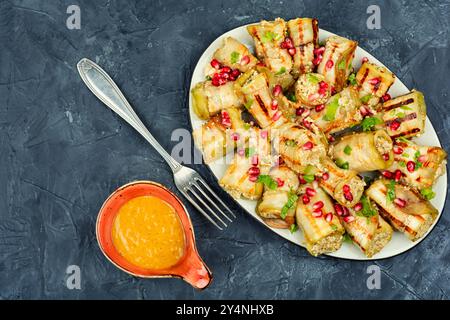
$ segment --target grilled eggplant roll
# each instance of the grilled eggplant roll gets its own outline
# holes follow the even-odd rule
[[[312,107],[323,104],[327,102],[331,95],[331,86],[325,81],[325,77],[323,75],[315,73],[308,73],[300,76],[296,82],[295,91],[296,98],[303,104],[301,105]]]
[[[248,130],[246,130],[244,121],[241,118],[241,110],[237,108],[231,108],[221,111],[221,113],[212,117],[209,121],[193,131],[194,142],[198,149],[202,151],[203,157],[206,164],[224,156],[229,152],[233,150],[236,146],[240,146],[244,143]]]
[[[308,166],[318,166],[326,155],[327,146],[323,142],[322,137],[296,124],[288,123],[279,127],[278,130],[272,130],[273,144],[274,148],[283,159],[287,166],[288,166],[297,173],[303,173]]]
[[[296,218],[297,224],[302,230],[304,234],[307,249],[313,256],[317,256],[321,254],[337,251],[342,245],[344,229],[335,213],[333,203],[327,194],[319,187],[315,183],[305,185],[301,187],[300,194],[296,210]]]
[[[260,175],[257,179],[265,184],[263,195],[256,208],[256,211],[261,218],[270,226],[276,228],[281,228],[286,229],[295,223],[295,211],[297,200],[296,190],[299,188],[299,182],[297,174],[287,167],[282,165],[274,167],[269,173],[268,175]]]
[[[257,58],[253,56],[247,47],[243,44],[237,40],[231,37],[228,37],[224,39],[222,47],[221,47],[214,52],[213,58],[220,62],[222,65],[227,66],[233,69],[237,69],[241,72],[245,72],[255,67],[258,62]],[[212,65],[208,65],[206,75],[213,75],[211,74],[218,71],[211,66]]]
[[[352,66],[352,62],[357,45],[357,42],[338,36],[333,36],[326,39],[325,49],[322,60],[318,66],[317,72],[325,76],[326,81],[333,86],[338,92],[342,90],[345,85],[350,73]]]
[[[287,26],[291,40],[292,40],[295,51],[293,58],[293,67],[292,72],[296,78],[301,74],[313,72],[314,66],[313,62],[314,58],[314,50],[318,43],[318,20],[309,18],[296,18],[298,19],[293,19],[287,22]]]
[[[360,111],[361,103],[359,99],[358,93],[354,87],[346,87],[340,92],[334,95],[328,100],[323,109],[311,109],[310,117],[319,128],[326,134],[334,133],[345,129],[355,125],[361,122],[363,118]]]
[[[358,71],[356,75],[357,86],[359,93],[360,99],[363,104],[371,108],[377,106],[380,101],[381,97],[386,94],[389,89],[394,82],[395,78],[394,74],[384,67],[375,65],[375,64],[368,62],[364,62],[361,67]]]
[[[222,110],[233,107],[238,107],[242,105],[242,101],[236,92],[233,82],[227,82],[226,84],[219,86],[212,85],[211,81],[206,81],[197,84],[191,91],[194,111],[198,117],[205,120],[209,119],[213,115],[218,113]]]
[[[330,153],[333,159],[338,163],[348,163],[349,169],[359,172],[382,170],[388,168],[393,162],[394,157],[393,150],[393,143],[390,137],[385,130],[376,130],[376,131],[356,133],[349,134],[341,137],[335,144],[330,147]]]
[[[349,207],[351,207],[358,203],[363,193],[365,184],[364,180],[359,176],[358,176],[356,171],[339,168],[331,159],[325,158],[320,165],[320,170],[322,173],[322,177],[326,176],[326,179],[322,178],[320,181],[320,186],[333,198],[342,205]]]
[[[429,229],[438,215],[438,210],[432,206],[430,202],[421,198],[419,195],[407,187],[399,184],[395,184],[394,180],[379,179],[372,184],[367,190],[367,194],[380,208],[380,214],[396,229],[404,233],[410,240],[415,241],[421,238]]]
[[[244,97],[244,105],[249,112],[255,119],[261,128],[265,128],[276,122],[280,124],[286,121],[280,110],[272,108],[272,104],[273,100],[270,92],[268,80],[266,75],[255,70],[251,70],[248,74],[244,74],[242,80],[244,81],[239,80],[237,85],[241,86],[240,91]]]
[[[406,138],[420,135],[424,132],[426,115],[426,106],[423,94],[418,91],[412,91],[412,92],[403,96],[395,98],[384,103],[382,105],[383,112],[381,114],[381,118],[384,123],[377,127],[385,127],[389,135],[394,138],[402,136]]]
[[[395,171],[400,170],[402,173],[402,182],[423,192],[432,187],[437,179],[445,172],[447,153],[441,147],[421,146],[405,139],[396,140],[394,144],[394,161],[391,166],[387,169],[390,173],[387,175],[393,175]]]
[[[273,72],[285,72],[290,73],[293,65],[292,59],[287,50],[281,48],[281,43],[284,41],[287,29],[286,26],[286,22],[282,19],[278,18],[274,21],[262,21],[258,24],[251,25],[246,28],[254,40],[256,53],[258,58],[263,61],[266,66]]]
[[[347,233],[355,244],[359,246],[363,253],[369,258],[381,251],[392,238],[393,230],[392,228],[379,214],[377,206],[371,202],[369,198],[363,195],[361,198],[361,202],[353,208],[345,208],[336,203],[335,208],[336,212],[340,215],[340,220]]]

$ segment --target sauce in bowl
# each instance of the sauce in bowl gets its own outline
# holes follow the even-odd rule
[[[166,202],[154,196],[140,196],[131,199],[122,206],[116,216],[113,224],[112,233],[113,244],[121,255],[128,261],[137,266],[147,269],[163,269],[168,268],[176,264],[183,256],[185,249],[185,241],[184,232],[182,225],[174,208]]]

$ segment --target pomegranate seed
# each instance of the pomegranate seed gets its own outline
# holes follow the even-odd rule
[[[305,109],[303,108],[299,108],[297,109],[296,110],[296,114],[297,116],[301,116]]]
[[[220,85],[223,85],[228,81],[222,77],[218,79],[220,80],[218,82],[220,87]]]
[[[260,134],[261,136],[261,138],[266,139],[268,136],[268,131],[264,130],[262,130]]]
[[[295,47],[294,46],[292,39],[290,37],[286,37],[284,41],[283,40],[286,49],[290,49]]]
[[[326,89],[327,88],[320,88],[319,87],[318,92],[321,97],[325,96],[327,92]]]
[[[334,142],[335,141],[335,137],[332,135],[331,134],[328,138],[329,143],[330,142]]]
[[[212,81],[212,85],[217,87],[220,86],[219,79],[218,78],[216,79],[213,78]]]
[[[327,213],[325,217],[325,219],[327,222],[331,222],[333,218],[333,214],[331,213]]]
[[[342,216],[344,215],[344,211],[342,206],[341,205],[336,203],[335,205],[334,203],[334,208],[337,214],[337,215]]]
[[[353,197],[352,193],[348,192],[349,193],[344,193],[344,198],[348,201],[350,202],[353,201]]]
[[[298,177],[300,184],[305,184],[308,182],[302,177],[304,176],[300,175]]]
[[[395,145],[393,148],[393,152],[396,154],[398,154],[398,155],[403,153],[403,149],[399,146]]]
[[[325,69],[331,69],[333,67],[334,63],[332,60],[328,60],[326,63],[325,67],[327,68]]]
[[[266,66],[264,62],[263,61],[259,61],[256,65],[258,66],[265,67]]]
[[[303,195],[302,200],[303,204],[308,204],[310,202],[310,198],[306,195]]]
[[[241,136],[237,133],[233,133],[232,132],[231,137],[234,141],[238,141],[240,137]]]
[[[398,128],[399,128],[401,124],[398,120],[395,120],[391,122],[390,127],[391,130],[394,131],[398,130]]]
[[[282,179],[278,178],[276,178],[277,185],[278,187],[282,187],[284,185],[284,181]]]
[[[316,58],[313,59],[313,64],[315,65],[319,65],[321,62],[323,58],[323,56],[319,54]]]
[[[220,62],[216,59],[212,59],[210,63],[213,68],[216,69],[220,69]]]
[[[272,92],[274,96],[278,96],[282,91],[282,89],[281,85],[277,85],[279,84],[275,85],[272,91]]]
[[[323,208],[324,204],[323,201],[318,201],[314,203],[312,207],[314,211],[318,210],[322,208]]]
[[[237,69],[233,69],[231,72],[231,76],[235,77],[235,78],[239,77],[240,73],[241,72]]]
[[[356,204],[353,208],[356,212],[358,212],[362,210],[363,206],[361,202],[360,202]]]
[[[427,156],[426,155],[422,155],[418,157],[417,160],[422,163],[423,163],[427,160]]]
[[[249,167],[248,173],[249,175],[254,176],[258,176],[260,173],[260,169],[257,167],[251,167],[250,169]]]
[[[415,168],[415,166],[416,166],[414,161],[408,161],[406,165],[408,171],[410,172],[414,172]]]
[[[247,65],[250,61],[250,57],[247,55],[245,55],[245,57],[244,55],[240,61],[240,64],[243,65]]]
[[[330,173],[326,172],[322,174],[322,179],[325,181],[329,179],[329,174]]]
[[[316,212],[317,211],[313,211],[312,216],[316,218],[318,218],[322,217],[323,213],[323,212],[321,209],[319,210]]]
[[[220,70],[221,74],[229,73],[231,72],[231,68],[227,66],[224,67]]]
[[[382,175],[386,178],[391,179],[393,176],[392,172],[385,170],[387,171],[382,171]]]
[[[370,79],[368,82],[369,84],[376,85],[380,83],[381,81],[382,80],[378,77],[377,77]]]
[[[258,178],[258,176],[256,175],[251,175],[250,174],[249,179],[251,182],[256,182]]]
[[[369,61],[370,60],[366,57],[363,57],[362,59],[362,63],[365,63]]]
[[[322,55],[324,53],[325,49],[325,48],[323,45],[322,47],[316,48],[313,50],[313,54],[316,55]]]
[[[355,219],[355,217],[348,215],[350,216],[346,216],[343,218],[344,222],[349,223],[354,221]]]
[[[276,100],[272,100],[271,107],[272,110],[276,110],[278,107],[278,101]]]
[[[382,101],[385,102],[391,99],[391,98],[390,94],[387,93],[382,96]]]
[[[386,154],[382,154],[384,155],[382,156],[384,161],[388,161],[390,158],[389,154],[387,152]]]
[[[343,192],[346,193],[350,192],[350,187],[348,185],[344,185],[343,188]]]
[[[281,111],[277,111],[272,117],[273,122],[274,121],[277,121],[281,116],[282,115]]]
[[[305,128],[310,129],[311,129],[311,122],[305,119],[303,119],[302,123]]]
[[[222,79],[228,80],[230,78],[230,74],[228,73],[221,73],[220,76]]]
[[[302,145],[303,150],[307,151],[312,149],[314,145],[311,141],[306,142],[303,146]]]
[[[406,206],[406,201],[403,199],[399,198],[395,198],[394,201],[395,204],[400,207],[403,208]]]
[[[277,160],[277,164],[280,165],[284,164],[284,161],[282,157],[280,155]]]
[[[222,118],[222,121],[221,122],[223,126],[227,127],[231,127],[231,120],[228,118]]]
[[[238,78],[236,77],[231,74],[230,74],[228,78],[229,81],[234,81]]]
[[[398,169],[394,172],[394,180],[397,182],[399,182],[402,176],[402,172]]]
[[[320,104],[320,105],[315,106],[315,111],[318,112],[322,112],[320,111],[324,110],[325,106],[324,104]]]
[[[251,162],[253,166],[257,166],[259,162],[259,158],[258,155],[253,155],[251,159]]]
[[[311,188],[307,187],[305,191],[308,196],[310,197],[314,197],[316,194],[316,190],[315,190]]]
[[[350,215],[350,213],[348,208],[344,206],[342,206],[343,210],[343,216],[345,217]]]
[[[288,48],[288,53],[292,56],[294,56],[296,52],[296,48],[290,48],[289,50]]]
[[[309,116],[311,112],[310,109],[304,109],[301,115],[304,117],[308,117]]]
[[[336,90],[334,86],[333,87],[332,85],[330,90],[332,95],[334,95],[336,92]]]
[[[244,156],[245,152],[245,150],[241,148],[241,150],[240,148],[237,152],[239,156]]]
[[[324,81],[320,81],[319,83],[319,87],[322,88],[323,88],[327,89],[328,87],[328,83],[327,83]]]

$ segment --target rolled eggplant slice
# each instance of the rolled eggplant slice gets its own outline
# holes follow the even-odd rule
[[[338,92],[343,89],[350,74],[354,54],[358,44],[357,42],[338,36],[333,36],[326,39],[325,49],[322,60],[318,66],[317,72],[325,76],[327,82],[334,86]]]
[[[331,95],[331,87],[326,81],[324,76],[320,74],[314,73],[308,73],[300,76],[297,81],[295,87],[295,94],[297,99],[305,106],[311,107],[326,103]]]
[[[295,53],[293,57],[294,62],[292,73],[297,77],[302,74],[312,72],[314,68],[313,59],[314,61],[314,50],[318,43],[318,20],[309,18],[298,18],[287,21],[287,27],[295,49]]]
[[[320,111],[316,111],[315,109],[311,109],[310,117],[319,128],[326,134],[335,133],[355,125],[361,122],[363,118],[360,111],[361,103],[359,99],[358,93],[354,87],[346,87],[340,92],[332,96],[327,102],[324,109]]]
[[[212,116],[218,113],[222,110],[234,107],[240,107],[242,104],[242,100],[236,92],[233,82],[227,82],[226,84],[219,86],[212,85],[211,81],[206,81],[197,84],[191,91],[194,111],[199,118],[207,120]]]
[[[245,101],[244,106],[255,119],[261,128],[265,128],[276,123],[282,124],[286,121],[281,111],[277,109],[274,110],[271,106],[273,101],[269,87],[269,84],[266,75],[255,70],[251,70],[248,74],[243,75],[245,81],[239,81],[240,89]]]
[[[295,80],[291,74],[287,72],[280,73],[271,71],[268,67],[259,65],[255,67],[257,68],[256,69],[259,73],[263,73],[266,77],[268,82],[269,88],[271,92],[276,85],[281,85],[282,89],[286,90],[292,86],[295,82]],[[282,96],[282,94],[279,95]]]
[[[396,140],[394,144],[395,152],[394,157],[394,161],[391,166],[386,169],[392,173],[399,169],[402,173],[401,181],[406,184],[418,190],[424,190],[432,187],[436,181],[445,171],[447,160],[447,155],[446,151],[439,147],[427,146],[421,146],[411,141],[405,140]]]
[[[407,138],[420,135],[424,132],[426,116],[426,106],[423,94],[418,91],[412,91],[412,92],[403,96],[392,99],[382,104],[383,113],[380,114],[383,124],[378,125],[378,127],[384,127],[392,138],[396,138],[401,136]]]
[[[258,180],[266,182],[265,183],[263,195],[256,208],[256,212],[261,216],[266,223],[273,227],[288,229],[295,221],[295,210],[298,196],[295,193],[299,186],[298,175],[286,166],[279,166],[271,169],[268,175],[260,175]]]
[[[281,43],[284,41],[287,29],[286,22],[282,19],[278,18],[274,21],[262,21],[258,24],[251,25],[246,28],[254,40],[256,53],[258,58],[263,61],[266,66],[273,72],[285,72],[290,73],[293,64],[292,59],[287,50],[281,48]]]
[[[287,166],[288,166],[297,173],[301,173],[309,166],[319,166],[323,158],[327,157],[326,153],[327,147],[324,143],[322,137],[294,123],[287,123],[272,131],[273,147],[283,159]]]
[[[394,158],[393,147],[393,143],[390,137],[385,130],[377,130],[375,131],[349,134],[341,137],[337,142],[330,147],[330,154],[335,161],[341,163],[348,163],[349,169],[359,172],[383,170],[389,167],[393,162]]]
[[[218,49],[217,49],[213,55],[213,59],[218,60],[222,65],[227,66],[233,69],[237,69],[242,72],[245,72],[255,67],[258,62],[258,60],[249,50],[246,46],[234,38],[230,37],[224,38],[223,45]],[[206,74],[211,76],[211,72],[207,70]],[[217,70],[211,67],[213,69],[212,72],[217,72]]]
[[[375,204],[371,203],[370,199],[364,196],[360,200],[364,205],[363,209],[357,211],[352,208],[345,208],[341,207],[337,209],[347,214],[340,216],[340,220],[346,231],[353,241],[362,251],[369,258],[381,251],[392,238],[393,230],[391,226],[381,217]],[[334,206],[340,206],[338,203]]]
[[[438,215],[438,210],[432,206],[430,202],[421,198],[420,196],[409,188],[399,184],[395,184],[393,180],[379,179],[370,186],[367,191],[367,195],[379,206],[381,215],[396,229],[404,233],[410,240],[415,241],[421,238],[428,231]]]
[[[339,220],[334,209],[333,203],[327,194],[315,183],[303,185],[301,188],[296,210],[296,218],[297,224],[302,230],[304,234],[307,250],[314,256],[337,251],[342,245],[344,229]],[[304,203],[303,196],[307,196],[309,203]]]
[[[386,94],[389,89],[394,82],[395,78],[394,74],[384,67],[375,65],[375,64],[369,62],[365,62],[358,71],[356,75],[357,87],[359,94],[360,99],[363,104],[371,108],[373,108],[378,105],[382,96]]]
[[[352,207],[357,203],[358,203],[364,191],[365,181],[359,176],[358,176],[356,171],[339,168],[331,159],[325,158],[322,162],[319,168],[322,176],[326,173],[327,179],[320,179],[320,186],[332,197],[340,204],[347,207]]]
[[[245,123],[241,117],[242,110],[237,108],[229,108],[212,117],[200,127],[193,131],[193,138],[196,146],[202,153],[205,163],[209,163],[224,156],[228,153],[235,149],[235,147],[243,145],[249,133]]]

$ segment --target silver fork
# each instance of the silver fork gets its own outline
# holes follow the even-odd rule
[[[213,191],[199,174],[192,169],[184,166],[179,163],[168,154],[151,134],[136,114],[133,109],[120,90],[108,74],[100,67],[89,59],[83,58],[77,63],[77,68],[82,79],[90,90],[107,106],[121,117],[136,130],[153,146],[169,165],[173,172],[175,184],[179,190],[201,214],[202,214],[214,225],[221,230],[228,225],[224,220],[232,222],[232,219],[224,212],[224,208],[233,218],[237,217]]]

